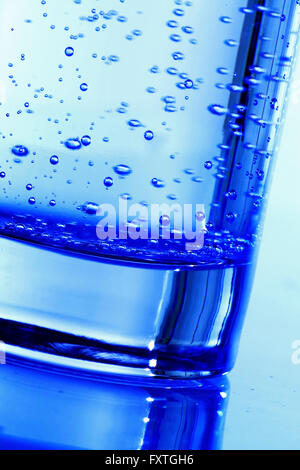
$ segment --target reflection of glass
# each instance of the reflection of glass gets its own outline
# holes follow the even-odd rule
[[[143,379],[134,381],[116,376],[84,376],[76,375],[71,370],[61,369],[50,373],[48,369],[37,368],[37,364],[28,362],[12,363],[0,367],[0,448],[5,449],[125,449],[174,450],[219,449],[221,445],[225,415],[228,397],[228,382],[226,378],[208,379],[201,381],[182,381]]]

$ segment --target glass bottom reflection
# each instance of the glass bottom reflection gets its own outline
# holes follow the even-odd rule
[[[17,358],[11,355],[7,355],[5,364],[0,365],[0,449],[33,450],[46,449],[129,450],[184,450],[221,449],[225,415],[227,406],[229,385],[227,377],[221,377],[199,380],[177,380],[167,379],[133,378],[109,374],[83,374],[68,368],[50,367],[37,362]]]

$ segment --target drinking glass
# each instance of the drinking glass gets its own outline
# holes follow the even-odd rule
[[[100,0],[22,0],[17,10],[11,0],[0,0],[0,31],[3,48],[0,59],[1,164],[0,171],[0,258],[1,340],[7,354],[83,370],[105,371],[156,377],[185,377],[206,376],[227,372],[233,365],[250,292],[270,181],[284,115],[287,92],[296,52],[299,23],[299,2],[295,0]]]

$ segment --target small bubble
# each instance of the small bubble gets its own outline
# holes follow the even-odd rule
[[[183,32],[187,34],[192,34],[194,33],[194,29],[190,26],[183,26],[182,29]]]
[[[80,140],[77,138],[70,138],[65,141],[65,147],[71,150],[78,150],[80,149],[82,145]]]
[[[67,47],[65,50],[65,55],[69,57],[73,56],[74,52],[74,51],[73,47]]]
[[[119,58],[117,55],[110,55],[108,58],[109,61],[112,62],[119,62],[120,59]]]
[[[143,34],[141,30],[137,29],[136,29],[132,31],[133,35],[137,36],[138,37],[143,35],[141,34]]]
[[[146,91],[151,94],[155,93],[156,91],[157,90],[153,87],[147,87]]]
[[[176,75],[178,74],[178,70],[174,67],[168,67],[166,70],[167,73],[171,75]]]
[[[192,181],[196,183],[202,183],[204,181],[202,177],[198,176],[194,176],[193,178],[192,176]]]
[[[167,215],[162,215],[160,218],[160,225],[164,227],[166,227],[170,225],[170,217]]]
[[[234,47],[238,46],[239,43],[237,43],[239,42],[233,39],[228,39],[224,41],[224,44],[230,47]]]
[[[164,109],[167,112],[174,113],[172,112],[177,112],[178,109],[176,105],[171,104],[167,104]]]
[[[82,83],[80,86],[81,91],[85,91],[84,92],[88,90],[88,85],[86,83]]]
[[[208,106],[208,109],[211,113],[216,115],[221,116],[227,113],[228,111],[228,109],[221,105],[215,104]]]
[[[91,202],[87,202],[80,208],[89,215],[94,215],[98,212],[99,208],[99,205],[97,203]]]
[[[227,24],[232,23],[232,18],[228,16],[222,16],[221,18],[220,16],[220,21]]]
[[[170,103],[174,103],[176,102],[176,98],[173,96],[168,95],[168,96],[163,97],[162,99],[165,103],[170,104]]]
[[[241,13],[248,14],[254,13],[254,10],[246,7],[241,7],[239,10]]]
[[[225,75],[229,74],[229,69],[225,67],[220,67],[218,68],[217,69],[217,73],[222,74],[220,75]]]
[[[205,168],[209,170],[213,167],[213,165],[211,161],[206,161],[204,165]]]
[[[121,164],[116,166],[113,169],[115,172],[116,173],[121,176],[126,176],[132,173],[132,169],[128,166],[123,164]]]
[[[172,55],[173,59],[176,60],[184,60],[185,57],[183,53],[181,52],[174,52]]]
[[[196,214],[196,220],[201,222],[205,220],[205,213],[201,211],[198,211]]]
[[[163,188],[165,185],[164,181],[160,179],[156,178],[153,178],[151,181],[151,183],[154,187],[159,188]]]
[[[128,125],[133,128],[134,128],[142,127],[142,123],[139,120],[133,119],[128,121]]]
[[[89,146],[91,143],[91,137],[87,135],[86,135],[81,138],[81,142],[83,146]]]
[[[181,42],[182,39],[180,35],[178,34],[172,34],[171,36],[170,34],[170,39],[175,42]]]
[[[145,139],[149,141],[153,140],[154,136],[154,135],[153,131],[149,130],[147,130],[144,134]]]
[[[133,198],[132,197],[129,193],[124,193],[120,195],[121,198],[125,200],[129,200]]]
[[[174,15],[182,17],[180,16],[184,16],[185,13],[183,9],[179,8],[177,8],[173,10]]]
[[[17,145],[12,148],[12,153],[17,156],[22,157],[26,157],[29,153],[29,152],[28,148],[22,145]]]
[[[59,162],[59,157],[55,155],[53,155],[52,157],[51,155],[50,162],[52,165],[57,165]]]
[[[160,70],[158,66],[153,66],[150,70],[150,72],[156,74],[160,72]]]
[[[167,26],[171,28],[177,28],[178,26],[178,22],[174,20],[170,20],[167,22]]]
[[[193,175],[195,172],[196,171],[190,168],[186,168],[185,170],[184,168],[184,173],[188,175]]]
[[[113,179],[110,177],[106,177],[103,182],[106,187],[108,188],[112,186],[113,184]]]
[[[191,87],[192,89],[194,84],[192,80],[188,79],[184,82],[185,87],[189,89],[190,89]]]

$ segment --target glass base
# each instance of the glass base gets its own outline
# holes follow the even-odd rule
[[[224,373],[232,368],[237,350],[241,329],[250,291],[253,270],[251,265],[224,267],[194,270],[152,268],[148,265],[116,265],[55,252],[13,240],[0,238],[0,339],[7,353],[48,363],[86,370],[113,372],[155,377],[186,377],[209,376]]]

